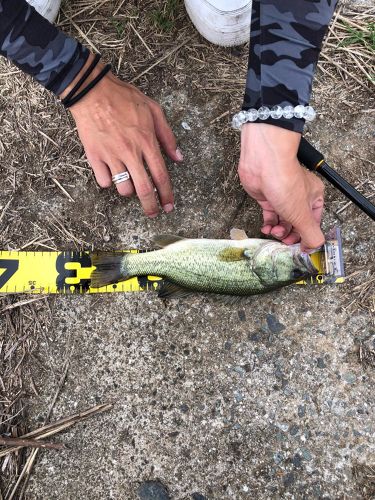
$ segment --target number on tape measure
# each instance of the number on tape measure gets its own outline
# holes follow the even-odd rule
[[[66,269],[66,263],[79,263],[81,268],[88,268],[92,267],[91,258],[87,253],[79,252],[64,252],[59,254],[56,260],[56,269],[59,274],[56,279],[57,291],[65,293],[80,293],[88,291],[91,280],[89,279],[81,279],[76,283],[68,283],[66,279],[73,278],[78,278],[77,269]]]
[[[17,271],[19,267],[19,261],[17,260],[5,259],[0,259],[0,269],[5,269],[5,273],[4,271],[0,276],[0,289],[4,286]]]

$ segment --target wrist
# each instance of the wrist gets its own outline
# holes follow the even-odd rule
[[[296,159],[301,137],[300,133],[288,130],[274,125],[262,123],[249,123],[242,126],[241,135],[241,150],[252,154],[252,156],[269,157],[269,161],[288,162]]]
[[[105,66],[98,61],[100,56],[91,54],[90,55],[86,63],[82,68],[80,72],[64,91],[59,96],[65,106],[68,106],[70,110],[80,102],[87,98],[87,95],[93,95],[97,93],[96,89],[107,76],[108,78],[108,69],[110,69],[110,65]],[[71,102],[74,100],[77,95],[77,103]],[[95,81],[99,75],[99,81]],[[68,102],[65,104],[64,99]],[[80,94],[84,94],[81,97]]]

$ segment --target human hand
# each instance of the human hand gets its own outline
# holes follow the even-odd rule
[[[84,97],[70,108],[76,123],[79,136],[84,147],[88,161],[92,167],[98,184],[103,188],[112,186],[112,175],[128,170],[131,179],[116,185],[118,191],[121,195],[129,197],[136,193],[146,214],[151,217],[157,216],[159,212],[156,193],[165,212],[172,212],[174,201],[170,179],[160,150],[159,143],[170,158],[177,162],[183,161],[182,154],[176,147],[176,140],[172,131],[167,122],[163,112],[158,104],[131,85],[123,82],[109,73]],[[98,64],[85,85],[99,73],[103,66]],[[66,89],[60,97],[64,97],[70,90]],[[147,164],[151,179],[146,170],[144,162]]]
[[[301,134],[268,124],[251,123],[242,126],[241,143],[241,153],[238,172],[242,184],[246,192],[258,202],[263,211],[263,226],[261,230],[263,234],[273,236],[286,244],[293,244],[301,241],[301,251],[307,251],[321,246],[325,241],[320,226],[324,202],[324,186],[322,182],[317,176],[301,167],[297,159],[297,153]]]

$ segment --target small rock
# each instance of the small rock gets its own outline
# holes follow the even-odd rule
[[[288,473],[284,476],[283,481],[283,483],[285,487],[291,486],[294,482],[295,481],[295,477],[293,473]]]
[[[239,374],[243,376],[244,376],[246,372],[244,368],[241,366],[234,366],[233,368],[233,372],[234,371]]]
[[[189,408],[187,404],[182,404],[180,407],[180,411],[184,413],[187,413],[189,410]]]
[[[268,329],[273,333],[277,334],[279,333],[285,329],[285,325],[279,322],[279,321],[275,316],[271,314],[267,314],[266,318]]]
[[[301,456],[297,453],[297,455],[296,453],[292,459],[292,462],[294,466],[294,467],[299,468],[302,466],[302,460]]]
[[[186,122],[184,120],[181,124],[182,128],[185,130],[190,131],[191,129],[190,125]]]
[[[198,492],[196,492],[192,494],[192,500],[207,500],[207,498],[205,496]]]
[[[246,321],[246,314],[244,310],[238,310],[238,316],[239,320],[243,322]]]
[[[275,371],[275,377],[279,379],[282,379],[284,376],[280,368],[278,366]]]
[[[290,427],[289,432],[292,436],[293,436],[297,435],[299,431],[299,429],[298,425],[294,424]]]
[[[109,242],[111,239],[111,238],[110,234],[106,233],[105,235],[104,233],[103,239],[105,242]]]
[[[326,367],[326,365],[323,358],[317,358],[317,367],[321,369],[327,368]]]
[[[356,375],[350,372],[345,372],[347,373],[343,374],[343,379],[349,384],[354,384],[356,380]]]
[[[226,350],[230,350],[232,346],[232,342],[230,341],[226,341],[224,345],[224,349]]]
[[[312,460],[312,456],[309,450],[305,448],[301,448],[302,457],[306,460],[308,461]]]
[[[260,341],[262,337],[260,332],[257,332],[249,334],[248,339],[251,341],[256,342]]]
[[[283,452],[279,451],[275,453],[273,457],[274,462],[278,465],[283,462],[284,458]]]
[[[244,395],[239,391],[235,391],[234,394],[235,399],[237,403],[241,402],[244,398]]]
[[[306,413],[305,406],[303,405],[299,405],[298,408],[297,413],[298,411],[298,416],[301,418],[305,416],[305,411]]]
[[[172,500],[166,488],[161,482],[157,481],[149,480],[151,481],[143,481],[138,488],[138,496],[140,500]]]

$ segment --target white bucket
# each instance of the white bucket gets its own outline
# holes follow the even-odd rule
[[[59,11],[61,3],[61,0],[26,0],[32,6],[44,17],[50,22],[52,23],[55,21]]]
[[[252,0],[184,0],[187,12],[192,22],[202,36],[212,43],[222,46],[234,46],[243,44],[249,40],[250,32],[251,12]]]

